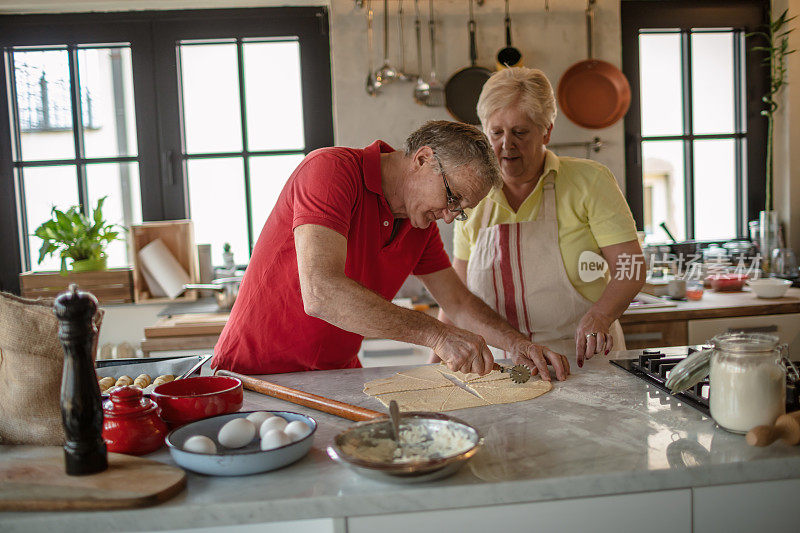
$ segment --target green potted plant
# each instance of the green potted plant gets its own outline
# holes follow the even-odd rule
[[[762,46],[753,46],[752,50],[764,52],[765,56],[763,62],[770,70],[770,83],[768,91],[761,99],[767,107],[760,112],[768,119],[765,194],[766,198],[764,211],[760,213],[759,221],[760,225],[760,240],[759,245],[762,258],[762,267],[765,271],[769,271],[769,262],[772,250],[777,247],[777,239],[778,227],[777,214],[773,209],[774,145],[774,117],[780,107],[780,93],[786,82],[787,69],[786,62],[786,56],[796,51],[789,49],[788,35],[794,30],[788,27],[789,23],[797,17],[788,17],[788,9],[783,11],[779,17],[769,22],[764,31],[750,33],[747,37],[758,37],[766,43]]]
[[[71,270],[78,271],[105,270],[107,258],[104,252],[107,245],[118,238],[121,226],[107,223],[103,218],[102,207],[107,197],[106,195],[98,200],[91,219],[82,213],[79,206],[72,206],[65,212],[53,207],[51,211],[51,218],[40,225],[32,234],[44,241],[39,251],[38,263],[41,264],[45,257],[59,254],[61,258],[61,273],[66,272],[66,258],[72,259]]]

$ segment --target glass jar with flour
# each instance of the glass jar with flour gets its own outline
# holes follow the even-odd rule
[[[773,424],[778,416],[785,413],[786,397],[786,368],[783,362],[786,345],[779,345],[779,337],[763,334],[731,333],[714,337],[711,343],[714,347],[710,360],[710,393],[709,404],[711,416],[724,429],[738,433],[746,433],[755,426]]]

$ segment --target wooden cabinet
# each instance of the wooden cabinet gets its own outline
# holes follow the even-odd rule
[[[672,346],[681,346],[687,344],[687,321],[683,320],[675,321],[628,323],[622,325],[627,350]]]

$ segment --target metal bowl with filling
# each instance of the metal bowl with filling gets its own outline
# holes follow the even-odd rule
[[[376,479],[404,483],[413,483],[443,478],[454,473],[479,450],[483,440],[477,429],[463,421],[444,414],[424,412],[405,412],[400,417],[400,446],[394,442],[392,424],[388,417],[358,423],[338,434],[327,450],[331,459],[352,468],[360,474]]]

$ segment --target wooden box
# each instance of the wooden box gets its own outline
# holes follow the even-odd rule
[[[134,254],[133,287],[134,301],[152,303],[189,300],[196,300],[198,296],[197,291],[190,290],[173,300],[166,297],[153,298],[144,276],[138,255],[139,251],[145,246],[156,239],[160,238],[170,252],[189,275],[192,283],[198,283],[199,275],[197,253],[194,241],[193,224],[191,220],[146,222],[140,225],[131,226],[131,235]]]
[[[129,303],[134,301],[133,285],[133,268],[126,267],[99,271],[77,272],[67,271],[63,274],[57,271],[37,272],[25,272],[20,275],[21,296],[28,298],[37,298],[42,297],[53,298],[68,288],[71,283],[76,283],[80,289],[92,293],[101,304]]]

